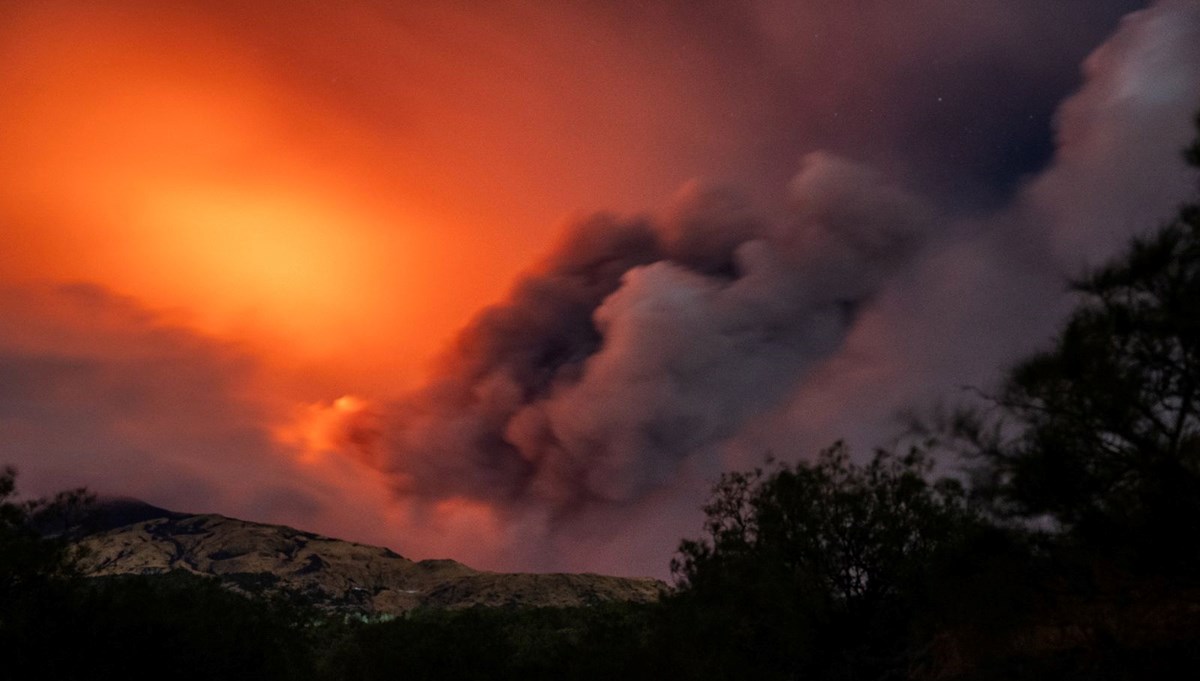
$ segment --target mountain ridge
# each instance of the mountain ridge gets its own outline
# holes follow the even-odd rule
[[[251,522],[216,514],[184,514],[143,504],[135,509],[122,509],[118,503],[116,514],[107,509],[107,516],[75,542],[80,572],[89,577],[166,574],[178,570],[219,580],[227,588],[253,596],[282,595],[299,598],[324,610],[368,617],[397,616],[418,608],[459,609],[473,607],[572,607],[615,601],[654,602],[667,586],[658,580],[607,576],[588,573],[502,573],[477,570],[451,559],[409,560],[391,549],[341,540],[285,526]],[[113,523],[130,516],[135,521],[114,527]]]

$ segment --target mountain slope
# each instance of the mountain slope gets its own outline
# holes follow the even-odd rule
[[[384,548],[343,541],[286,527],[248,522],[213,514],[189,515],[167,512],[165,516],[143,520],[83,537],[77,543],[81,550],[80,566],[84,573],[96,577],[129,574],[158,574],[179,570],[218,578],[230,588],[252,594],[286,593],[300,596],[325,609],[372,616],[396,615],[418,607],[459,608],[475,606],[576,606],[608,601],[648,602],[657,599],[663,584],[657,580],[621,578],[589,574],[507,574],[478,571],[451,560],[412,561]]]

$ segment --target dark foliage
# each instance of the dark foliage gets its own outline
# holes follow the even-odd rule
[[[1183,207],[1177,218],[1151,235],[1133,242],[1125,256],[1074,284],[1082,299],[1052,347],[1014,367],[997,403],[1007,423],[991,431],[992,438],[976,438],[987,483],[981,487],[1002,514],[1030,519],[1045,517],[1079,543],[1138,569],[1191,569],[1200,552],[1200,460],[1200,205]],[[1190,159],[1200,167],[1200,141],[1187,152]]]
[[[325,678],[361,681],[393,679],[402,670],[405,679],[506,679],[521,680],[645,678],[651,653],[646,646],[654,612],[653,605],[609,604],[598,606],[562,609],[480,608],[458,611],[420,611],[390,622],[350,624],[325,661],[322,671]]]
[[[0,604],[13,603],[60,577],[70,575],[74,569],[68,550],[69,546],[61,529],[71,524],[91,499],[84,490],[74,490],[60,493],[50,500],[16,501],[15,469],[8,467],[0,471]]]
[[[929,598],[927,579],[933,566],[946,561],[976,530],[978,521],[965,505],[962,487],[952,480],[928,481],[931,462],[916,448],[903,456],[880,451],[866,466],[853,464],[840,444],[823,453],[816,462],[723,476],[707,509],[706,539],[683,542],[673,567],[682,590],[668,604],[673,616],[673,647],[687,653],[678,661],[685,678],[879,678],[892,670],[906,670],[917,606]]]

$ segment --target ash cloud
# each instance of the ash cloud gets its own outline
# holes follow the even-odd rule
[[[462,333],[438,377],[424,391],[394,408],[388,435],[390,462],[387,467],[403,494],[421,496],[467,495],[504,506],[549,508],[554,515],[569,514],[587,506],[631,503],[673,483],[684,465],[715,471],[717,446],[792,392],[814,363],[838,349],[860,312],[893,273],[912,259],[930,230],[931,208],[860,164],[826,154],[811,154],[794,180],[787,218],[773,222],[762,219],[737,194],[694,186],[686,188],[665,215],[625,220],[600,215],[575,223],[541,264],[517,283],[507,300],[482,312]]]
[[[1116,255],[1133,236],[1174,215],[1175,208],[1197,188],[1194,176],[1186,167],[1180,152],[1196,135],[1195,116],[1200,107],[1200,4],[1189,0],[1168,0],[1124,18],[1117,32],[1082,64],[1087,85],[1061,105],[1057,115],[1058,152],[1052,165],[1026,186],[1013,213],[1032,231],[1044,224],[1047,250],[1063,270],[1073,275]]]

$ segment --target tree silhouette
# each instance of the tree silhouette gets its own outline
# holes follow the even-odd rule
[[[706,510],[705,539],[683,541],[672,567],[681,591],[673,604],[685,655],[680,664],[691,678],[794,678],[799,675],[821,678],[870,678],[901,665],[914,606],[922,597],[926,575],[941,553],[958,544],[976,521],[965,506],[962,487],[953,480],[929,481],[931,462],[919,448],[900,456],[882,450],[865,466],[852,463],[844,446],[838,444],[822,453],[815,462],[723,475]]]
[[[70,576],[74,570],[73,556],[66,538],[65,528],[77,519],[91,498],[84,490],[64,491],[49,499],[18,501],[16,494],[16,470],[11,467],[0,468],[0,606],[10,605],[17,600],[25,598],[50,581]]]
[[[1195,616],[1200,539],[1200,206],[1188,205],[1154,234],[1134,241],[1123,256],[1072,285],[1081,300],[1052,346],[1010,369],[993,411],[958,414],[951,428],[981,460],[972,494],[989,502],[980,514],[955,481],[930,481],[931,459],[924,443],[903,456],[881,451],[868,465],[854,465],[839,444],[813,462],[724,475],[714,490],[701,539],[684,541],[672,566],[679,590],[667,603],[675,678],[878,678],[907,676],[914,668],[938,678],[1133,678],[1138,670],[1194,666],[1200,623]],[[1200,139],[1184,155],[1200,168]]]
[[[1091,544],[1125,548],[1143,558],[1169,562],[1200,555],[1200,544],[1191,540],[1200,526],[1200,205],[1185,205],[1175,219],[1149,236],[1135,240],[1123,256],[1073,285],[1082,298],[1052,347],[1020,363],[1011,372],[997,402],[1010,418],[1010,439],[997,438],[981,448],[990,492],[1002,511],[1026,518],[1049,516],[1070,534]],[[1190,163],[1200,168],[1199,141],[1185,153]]]

